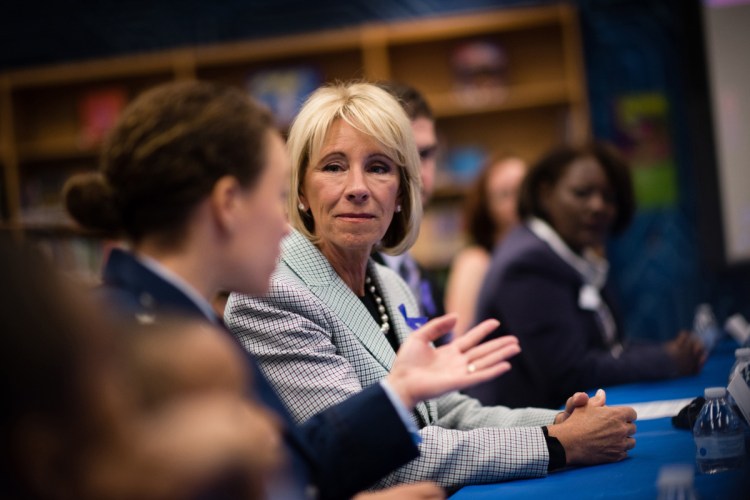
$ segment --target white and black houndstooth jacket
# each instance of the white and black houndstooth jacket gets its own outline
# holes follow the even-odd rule
[[[283,241],[281,262],[273,276],[269,293],[262,299],[232,293],[224,316],[228,327],[257,359],[261,368],[297,420],[302,422],[324,409],[341,401],[385,377],[396,355],[366,307],[338,276],[327,260],[311,242],[296,231]],[[451,393],[416,406],[422,421],[430,424],[421,428],[420,457],[384,478],[377,486],[383,486],[430,479],[447,488],[513,479],[544,476],[547,471],[548,451],[540,426],[551,424],[557,412],[552,410],[483,407],[475,400],[458,393]],[[401,341],[411,332],[399,308],[403,304],[408,317],[418,316],[417,304],[409,288],[394,271],[370,261],[370,272],[386,304],[392,325]],[[373,450],[374,454],[388,450]]]

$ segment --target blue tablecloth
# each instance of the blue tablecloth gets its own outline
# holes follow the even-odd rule
[[[503,483],[464,487],[450,498],[456,500],[500,498],[504,499],[521,498],[642,498],[657,499],[656,482],[660,467],[665,464],[680,463],[694,464],[695,448],[691,432],[673,428],[670,417],[637,422],[636,448],[631,451],[629,458],[621,462],[588,467],[572,468],[550,474],[547,478],[514,481]],[[700,375],[655,383],[632,384],[607,388],[607,403],[611,405],[697,397],[702,395],[704,387],[715,386],[726,386],[728,374],[734,359],[734,342],[727,339],[717,346]],[[695,487],[700,499],[750,499],[750,459],[742,469],[711,475],[699,475],[696,468]]]

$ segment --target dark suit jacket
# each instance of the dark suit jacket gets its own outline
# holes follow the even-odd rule
[[[469,394],[486,404],[504,404],[512,407],[533,406],[556,408],[563,404],[574,392],[635,381],[664,378],[675,374],[675,366],[662,347],[655,344],[628,345],[618,358],[613,357],[605,345],[594,311],[580,309],[578,303],[579,291],[583,283],[581,276],[525,225],[512,230],[495,251],[481,290],[475,318],[477,322],[489,318],[498,318],[502,323],[497,335],[512,334],[519,338],[522,352],[511,360],[512,370],[499,378],[468,390]],[[611,310],[613,304],[609,287],[605,286],[601,294]]]
[[[371,485],[383,476],[418,456],[418,449],[381,386],[377,384],[314,417],[301,425],[294,424],[286,408],[258,368],[254,359],[238,344],[245,356],[252,376],[252,391],[256,397],[280,416],[284,425],[284,439],[299,491],[317,489],[321,498],[347,498]],[[110,255],[103,274],[104,285],[100,291],[102,298],[128,316],[153,315],[169,312],[207,319],[194,302],[179,289],[144,266],[129,253],[115,249]],[[223,330],[236,342],[234,337],[225,329]]]
[[[408,253],[405,258],[411,260],[414,264],[419,274],[419,293],[415,295],[420,307],[420,311],[427,319],[433,319],[441,316],[445,314],[444,305],[444,298],[445,290],[436,273],[425,269]],[[382,265],[390,267],[388,262],[384,259],[382,254],[375,251],[372,255],[374,261]],[[401,274],[398,269],[392,269],[397,273]],[[408,284],[409,282],[403,275],[402,277]]]

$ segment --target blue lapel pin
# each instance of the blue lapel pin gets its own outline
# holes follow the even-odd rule
[[[398,308],[404,319],[406,323],[412,330],[416,330],[425,324],[429,318],[420,316],[414,317],[409,317],[407,314],[406,309],[404,304],[400,304]]]

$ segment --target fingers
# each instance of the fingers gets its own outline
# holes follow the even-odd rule
[[[578,407],[584,406],[588,403],[590,399],[588,395],[584,392],[577,392],[567,400],[565,410],[568,413],[572,413],[573,410]]]
[[[624,421],[629,423],[633,422],[637,420],[637,414],[635,410],[631,407],[625,406],[619,406],[615,407],[609,407],[613,410],[617,412],[618,416],[624,420]]]
[[[630,421],[626,426],[627,437],[631,437],[636,433],[637,429],[636,425]]]
[[[500,348],[494,349],[479,357],[469,362],[478,370],[484,369],[507,360],[517,354],[521,351],[520,347],[516,343],[512,343]]]
[[[602,389],[598,389],[594,396],[589,399],[589,402],[594,406],[604,406],[606,403],[606,392]]]
[[[472,371],[467,373],[468,383],[473,385],[496,377],[510,370],[512,366],[506,360],[520,352],[520,348],[515,337],[502,337],[480,345],[470,350],[467,358],[468,364],[472,366]]]
[[[429,342],[436,340],[451,331],[454,327],[457,320],[457,315],[454,313],[450,313],[436,318],[428,322],[420,328],[413,332],[411,336],[417,336]]]
[[[489,319],[482,322],[470,330],[460,337],[454,340],[453,344],[457,346],[461,352],[464,352],[477,344],[500,325],[499,321],[493,319]]]
[[[431,482],[424,481],[416,483],[400,485],[373,492],[367,492],[356,495],[353,500],[398,500],[406,498],[417,500],[440,500],[445,498],[445,491],[436,484]]]
[[[467,375],[467,380],[465,387],[477,384],[489,380],[493,379],[511,370],[510,362],[504,361],[476,371]]]
[[[509,357],[520,352],[520,347],[518,344],[518,339],[513,336],[504,336],[481,344],[468,350],[464,353],[468,363],[475,363],[489,354],[512,347],[518,349],[507,357]]]
[[[626,453],[634,448],[636,444],[636,440],[631,437],[627,437],[625,441],[625,451]]]

